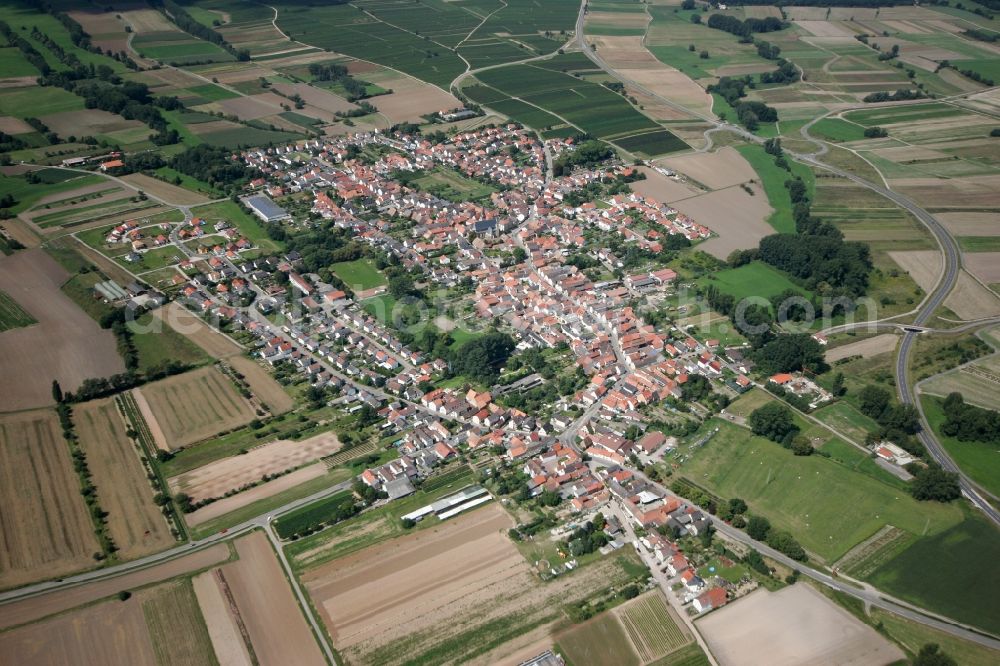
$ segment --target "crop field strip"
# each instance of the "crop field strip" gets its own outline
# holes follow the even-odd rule
[[[89,514],[79,491],[79,484],[72,466],[68,446],[61,433],[55,413],[49,409],[1,416],[0,422],[0,510],[4,514],[0,526],[0,589],[84,568],[93,563],[91,556],[98,548]]]
[[[629,636],[643,663],[649,663],[659,659],[691,642],[691,638],[678,624],[662,595],[659,591],[653,591],[615,610],[615,614]]]
[[[28,326],[38,322],[29,314],[12,298],[4,292],[0,291],[0,332],[12,329]]]

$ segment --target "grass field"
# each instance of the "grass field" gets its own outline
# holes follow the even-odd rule
[[[852,141],[860,140],[864,138],[864,127],[838,118],[825,118],[813,124],[810,128],[810,133],[816,136],[837,142]]]
[[[1000,609],[992,596],[983,591],[999,589],[1000,583],[1000,568],[996,567],[996,562],[1000,561],[1000,535],[995,527],[969,509],[964,521],[944,531],[918,540],[877,569],[867,580],[889,593],[931,610],[995,633],[1000,632]],[[946,571],[941,575],[932,574],[941,562],[948,562]]]
[[[963,666],[994,666],[997,659],[997,652],[977,643],[960,639],[950,634],[901,617],[878,608],[872,608],[870,616],[872,622],[881,626],[885,633],[912,655],[916,655],[924,644],[933,643],[940,645],[942,650]]]
[[[928,422],[938,439],[949,455],[970,478],[991,493],[1000,495],[1000,447],[995,443],[969,441],[965,442],[941,434],[941,426],[945,420],[941,398],[924,395],[920,399]]]
[[[839,401],[831,405],[822,408],[813,413],[814,417],[859,443],[864,443],[866,435],[871,432],[875,432],[879,430],[878,424],[862,414],[849,404],[842,401]]]
[[[169,447],[173,449],[186,446],[220,433],[249,423],[255,415],[249,404],[237,391],[232,381],[213,367],[206,367],[145,385],[141,390],[148,403]]]
[[[606,612],[556,636],[557,645],[571,666],[638,666],[642,663],[636,654],[621,624],[613,613]]]
[[[956,238],[962,250],[968,252],[995,252],[1000,251],[1000,237],[992,236],[958,236]]]
[[[703,286],[716,286],[721,292],[732,295],[738,301],[746,298],[757,297],[767,299],[780,294],[787,290],[791,290],[808,298],[810,293],[794,283],[780,271],[760,261],[755,261],[733,269],[725,269],[698,281]]]
[[[133,342],[139,354],[139,371],[146,372],[158,365],[170,360],[193,366],[203,365],[211,361],[211,357],[181,334],[148,312],[129,325],[133,333]]]
[[[370,259],[364,258],[352,261],[336,263],[331,266],[331,270],[353,290],[358,291],[370,289],[387,284],[387,280],[378,270]]]
[[[428,172],[413,180],[413,184],[421,190],[429,192],[446,199],[457,201],[488,201],[491,194],[496,191],[494,187],[468,177],[452,169],[440,167]]]
[[[4,292],[0,291],[0,332],[23,327],[36,323],[35,319],[20,307],[16,301]]]
[[[10,176],[0,175],[0,197],[9,195],[14,198],[15,204],[8,209],[12,213],[19,213],[35,205],[41,198],[70,191],[104,182],[102,177],[94,175],[84,175],[58,170],[62,173],[71,173],[72,177],[62,180],[54,180],[50,182],[28,183],[24,176]]]
[[[938,533],[959,523],[962,517],[958,506],[916,502],[903,491],[859,473],[835,461],[818,456],[797,457],[773,442],[754,436],[738,426],[719,421],[711,421],[720,430],[709,442],[692,454],[692,458],[681,467],[680,474],[723,498],[742,497],[753,511],[769,518],[775,526],[789,530],[806,549],[831,562],[888,523],[917,535]]]
[[[744,145],[736,148],[742,156],[748,161],[759,176],[769,202],[774,211],[767,221],[776,231],[783,233],[795,233],[795,228],[790,197],[784,185],[785,181],[796,176],[801,177],[811,197],[816,186],[813,172],[809,167],[790,160],[791,174],[774,164],[774,157],[764,151],[763,147],[755,145]]]

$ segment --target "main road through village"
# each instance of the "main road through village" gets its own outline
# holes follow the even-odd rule
[[[298,508],[348,489],[351,484],[347,481],[294,501],[221,532],[144,558],[52,581],[44,582],[0,593],[0,605],[146,569],[152,569],[165,562],[258,529],[265,530],[280,555],[281,547],[269,525],[274,519]],[[742,532],[717,521],[718,529],[725,537],[752,547],[771,558],[835,590],[914,621],[994,649],[1000,649],[1000,640],[896,599],[890,598],[868,585],[854,583],[792,560]],[[826,150],[826,146],[809,136],[804,127],[803,136],[820,146],[816,153],[808,154],[785,152],[792,158],[851,180],[887,198],[912,213],[934,234],[944,256],[944,268],[935,287],[920,306],[912,323],[918,327],[927,322],[954,286],[961,266],[961,257],[955,240],[933,216],[910,199],[855,175],[823,163],[819,158]],[[597,65],[623,82],[682,112],[714,125],[706,134],[718,131],[732,132],[751,142],[762,143],[762,139],[736,126],[696,113],[621,75],[587,45],[583,34],[586,0],[583,1],[577,20],[575,37],[583,51]],[[919,438],[942,466],[959,474],[963,491],[970,501],[999,526],[1000,514],[984,500],[974,486],[947,455],[928,427],[921,411],[924,428]],[[920,407],[908,378],[908,360],[918,332],[905,330],[896,365],[897,384],[901,401]],[[331,663],[337,663],[325,633],[316,620],[298,585],[293,583],[300,604]],[[588,410],[567,429],[561,439],[574,445],[575,436],[592,410]],[[287,562],[282,556],[281,561],[290,577],[294,580]]]

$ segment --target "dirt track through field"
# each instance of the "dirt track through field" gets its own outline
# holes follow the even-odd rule
[[[79,490],[79,482],[72,467],[68,446],[63,438],[56,415],[51,409],[0,416],[0,588],[7,588],[93,566],[92,554],[98,550],[91,519]]]
[[[217,544],[210,547],[152,567],[120,576],[48,593],[11,603],[0,605],[0,630],[20,625],[116,594],[122,590],[127,590],[165,580],[222,563],[230,556],[227,544]]]
[[[261,666],[285,666],[289,664],[325,666],[326,662],[310,630],[267,538],[263,533],[257,532],[235,541],[239,560],[222,568],[226,581],[239,609],[240,618],[249,633],[254,652]]]
[[[238,455],[213,462],[170,479],[169,483],[172,490],[186,493],[195,501],[212,497],[221,497],[228,491],[261,479],[263,475],[278,473],[313,461],[336,452],[342,447],[335,433],[331,432],[317,435],[302,441],[278,440],[255,448],[243,455]]]
[[[120,549],[119,556],[124,559],[133,559],[167,548],[175,543],[166,520],[153,501],[153,491],[135,448],[127,436],[125,426],[112,397],[78,405],[74,410],[74,419],[81,446],[86,454],[102,508],[109,513],[108,520],[111,537]]]
[[[15,411],[54,404],[50,383],[56,378],[64,391],[75,391],[86,378],[106,377],[126,371],[118,354],[113,333],[103,329],[59,289],[69,276],[44,250],[31,249],[0,258],[0,290],[8,294],[37,321],[36,325],[0,333],[0,411]]]

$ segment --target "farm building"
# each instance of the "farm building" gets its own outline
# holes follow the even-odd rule
[[[408,520],[418,521],[429,515],[433,514],[443,521],[466,510],[490,501],[492,497],[487,490],[479,486],[471,486],[403,516],[402,520]]]
[[[276,222],[290,218],[289,213],[275,203],[266,195],[261,194],[242,198],[243,202],[247,205],[256,216],[266,222]]]

